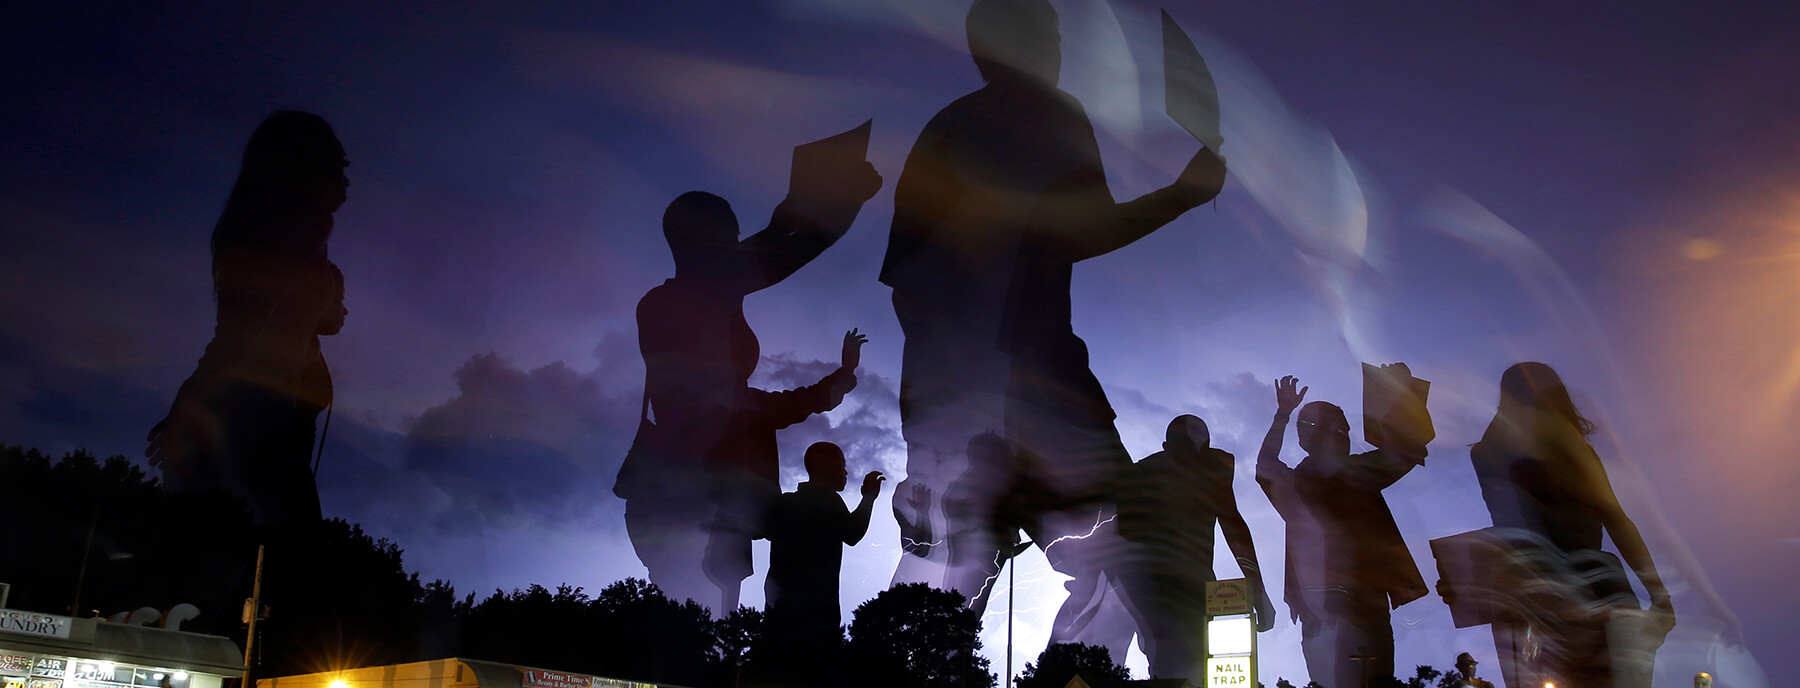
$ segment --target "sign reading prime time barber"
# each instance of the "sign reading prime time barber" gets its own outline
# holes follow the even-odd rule
[[[521,683],[524,688],[590,688],[593,684],[593,677],[584,675],[532,669],[522,671]]]
[[[73,619],[69,617],[12,610],[0,609],[0,631],[66,639],[70,638],[70,630]]]

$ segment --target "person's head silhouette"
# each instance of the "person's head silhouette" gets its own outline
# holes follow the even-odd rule
[[[1554,369],[1545,364],[1537,362],[1521,362],[1508,368],[1502,375],[1499,415],[1514,418],[1522,418],[1521,411],[1532,411],[1551,414],[1569,423],[1586,436],[1596,431],[1593,423],[1578,412],[1564,383]]]
[[[1306,404],[1298,411],[1297,432],[1299,443],[1308,455],[1329,455],[1344,456],[1349,454],[1350,445],[1349,424],[1341,408],[1328,402],[1314,401]]]
[[[329,204],[329,210],[334,211],[344,202],[349,182],[344,174],[347,163],[344,148],[327,122],[317,114],[295,111],[279,111],[267,118],[256,128],[247,144],[238,182],[240,186],[251,184],[289,192]]]
[[[342,145],[324,119],[308,112],[278,111],[263,121],[252,134],[245,151],[240,173],[211,239],[213,256],[236,249],[317,251],[330,231],[329,217],[346,201],[349,183],[344,169],[349,165]],[[300,225],[279,221],[283,217],[302,221]]]
[[[702,275],[719,272],[721,268],[727,267],[737,254],[739,229],[738,221],[728,202],[719,196],[701,191],[690,191],[679,196],[668,206],[663,217],[663,231],[676,264],[677,275]]]
[[[1475,673],[1478,662],[1467,652],[1463,652],[1458,655],[1455,666],[1465,679],[1471,679],[1475,677]]]
[[[968,441],[966,451],[970,470],[1005,472],[1010,467],[1012,451],[1006,441],[999,435],[991,431],[977,434]]]
[[[1054,87],[1059,80],[1062,60],[1058,16],[1048,0],[975,0],[966,18],[966,31],[971,53],[984,81],[991,83],[1037,82],[1041,86]]]
[[[1164,450],[1185,454],[1197,453],[1210,448],[1210,433],[1208,427],[1202,419],[1190,414],[1183,414],[1173,419],[1167,427]]]
[[[839,446],[830,442],[817,442],[808,447],[804,455],[804,464],[810,480],[815,486],[822,487],[834,492],[842,491],[846,488],[848,475],[845,455]]]

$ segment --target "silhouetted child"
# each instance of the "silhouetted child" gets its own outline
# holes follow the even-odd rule
[[[1283,464],[1279,457],[1289,417],[1306,393],[1290,375],[1275,383],[1278,409],[1258,456],[1256,478],[1286,523],[1287,542],[1284,600],[1302,627],[1302,648],[1310,677],[1333,688],[1356,688],[1373,678],[1394,676],[1394,643],[1389,611],[1428,593],[1381,491],[1424,462],[1426,451],[1416,423],[1411,435],[1398,432],[1365,433],[1378,447],[1373,451],[1351,455],[1349,424],[1341,407],[1315,400],[1299,410],[1297,436],[1306,456],[1295,468]],[[1380,368],[1387,376],[1412,380],[1403,363]],[[1415,415],[1424,413],[1424,398],[1417,398]]]
[[[847,487],[848,474],[844,452],[834,443],[818,442],[809,447],[803,457],[809,480],[775,500],[765,523],[770,546],[770,562],[765,585],[767,604],[765,620],[766,664],[770,673],[798,679],[803,685],[830,685],[841,649],[839,579],[844,546],[858,544],[868,529],[874,500],[879,494],[882,477],[879,471],[867,472],[860,487],[861,500],[855,510],[848,509],[838,493]]]

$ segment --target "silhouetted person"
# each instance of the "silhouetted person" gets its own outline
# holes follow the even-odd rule
[[[966,452],[968,468],[948,488],[943,505],[948,525],[946,589],[971,591],[965,598],[968,606],[979,611],[996,594],[996,579],[1006,562],[1034,544],[1020,532],[1030,535],[1039,532],[1039,517],[1046,512],[1072,508],[1081,503],[1102,501],[1098,494],[1066,495],[1055,491],[1042,479],[1043,471],[1031,453],[1019,451],[997,434],[986,431],[970,439]]]
[[[1183,414],[1170,421],[1162,451],[1122,468],[1111,489],[1117,505],[1120,535],[1137,545],[1130,564],[1122,572],[1130,603],[1140,623],[1140,645],[1147,656],[1152,677],[1203,680],[1205,652],[1205,587],[1214,577],[1214,524],[1218,525],[1245,576],[1253,585],[1259,630],[1272,628],[1275,614],[1266,594],[1250,530],[1239,510],[1232,487],[1235,459],[1231,454],[1211,446],[1209,429],[1199,417]]]
[[[1475,672],[1478,663],[1467,651],[1458,655],[1455,665],[1458,675],[1459,685],[1471,688],[1493,688],[1492,683],[1477,677]]]
[[[834,443],[818,442],[808,448],[803,459],[810,479],[775,500],[765,523],[770,544],[770,562],[764,589],[767,602],[764,634],[768,672],[789,677],[800,685],[835,686],[841,649],[839,577],[844,547],[858,544],[868,529],[874,499],[880,494],[881,472],[868,472],[860,486],[861,500],[854,511],[848,509],[838,493],[846,488],[848,475],[844,453]]]
[[[1295,467],[1286,466],[1279,457],[1289,417],[1307,392],[1289,375],[1275,383],[1278,409],[1258,456],[1256,479],[1286,523],[1285,602],[1302,627],[1302,649],[1311,679],[1334,688],[1362,687],[1368,679],[1394,676],[1394,643],[1389,611],[1424,595],[1428,591],[1381,492],[1424,461],[1425,443],[1395,432],[1369,434],[1372,440],[1386,436],[1374,451],[1351,455],[1349,424],[1341,408],[1315,400],[1299,410],[1297,437],[1307,456]],[[1381,370],[1411,379],[1403,364],[1394,364]]]
[[[1576,408],[1562,379],[1545,363],[1525,362],[1509,367],[1502,376],[1499,408],[1480,441],[1471,448],[1471,459],[1496,530],[1515,543],[1514,560],[1532,562],[1536,567],[1518,587],[1535,592],[1528,609],[1504,614],[1491,625],[1507,686],[1527,685],[1648,687],[1656,648],[1675,621],[1670,598],[1636,526],[1620,507],[1601,461],[1585,437],[1596,429]],[[1647,618],[1617,557],[1601,549],[1603,534],[1609,535],[1652,599]]]
[[[1015,508],[1019,495],[1038,491],[1025,485],[1031,480],[1030,471],[1021,468],[1028,459],[1017,456],[1003,438],[989,431],[970,438],[966,449],[966,469],[947,487],[942,504],[947,524],[945,589],[963,591],[971,608],[981,609],[994,592],[994,581],[1005,562],[1029,545],[1022,543],[1018,533],[1029,524],[1023,508]]]
[[[960,472],[969,439],[991,428],[1005,428],[1009,440],[1041,457],[1047,480],[1059,491],[1076,493],[1129,460],[1112,426],[1112,411],[1087,367],[1085,347],[1069,326],[1069,280],[1073,264],[1129,244],[1217,194],[1224,180],[1224,165],[1207,150],[1196,154],[1176,184],[1125,204],[1115,203],[1107,186],[1093,129],[1078,101],[1056,88],[1061,62],[1057,15],[1046,0],[977,0],[967,15],[970,51],[986,85],[941,110],[918,137],[896,189],[895,214],[880,280],[892,287],[895,312],[906,335],[900,396],[903,431],[908,447],[907,483],[927,483],[939,495]],[[1041,519],[1048,537],[1085,534],[1106,517],[1097,509]],[[1099,570],[1072,546],[1049,554],[1064,573],[1091,579]],[[894,581],[936,581],[938,565],[912,555],[903,559]],[[1077,610],[1088,600],[1070,600]],[[951,572],[950,579],[975,578]]]
[[[855,384],[854,372],[864,339],[853,330],[844,337],[843,367],[813,385],[783,393],[753,389],[747,384],[761,357],[759,344],[743,313],[743,297],[784,280],[834,243],[850,226],[862,204],[879,189],[881,179],[866,162],[832,189],[795,190],[775,209],[769,227],[740,241],[738,221],[725,199],[699,191],[679,195],[663,215],[663,230],[675,259],[676,275],[645,294],[637,309],[640,348],[647,369],[641,424],[614,487],[615,494],[627,501],[626,530],[651,579],[673,599],[698,599],[722,615],[737,608],[740,582],[751,573],[750,543],[770,500],[779,494],[776,430],[836,407]]]
[[[345,152],[326,121],[316,115],[283,110],[259,124],[246,147],[241,171],[211,238],[212,268],[217,315],[214,334],[194,373],[182,384],[168,415],[150,431],[146,453],[172,489],[190,491],[226,490],[248,502],[257,523],[279,526],[314,524],[322,517],[310,459],[316,413],[329,403],[330,385],[316,336],[342,325],[341,285],[327,256],[327,241],[333,228],[333,214],[346,199]]]

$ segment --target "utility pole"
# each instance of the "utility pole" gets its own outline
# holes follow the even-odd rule
[[[256,627],[261,608],[260,601],[260,593],[264,559],[264,546],[259,544],[253,584],[252,595],[248,602],[247,608],[248,622],[248,632],[244,652],[244,661],[245,669],[242,688],[254,688],[251,682],[253,649],[256,638]]]
[[[1006,562],[1009,580],[1007,620],[1007,651],[1006,655],[1007,673],[1007,682],[1004,688],[1013,688],[1013,629],[1014,599],[1016,592],[1016,557]]]
[[[90,520],[90,525],[85,539],[81,561],[73,599],[69,609],[70,617],[80,617],[80,600],[90,557],[92,539],[97,525],[97,520],[100,504],[96,501]]]

